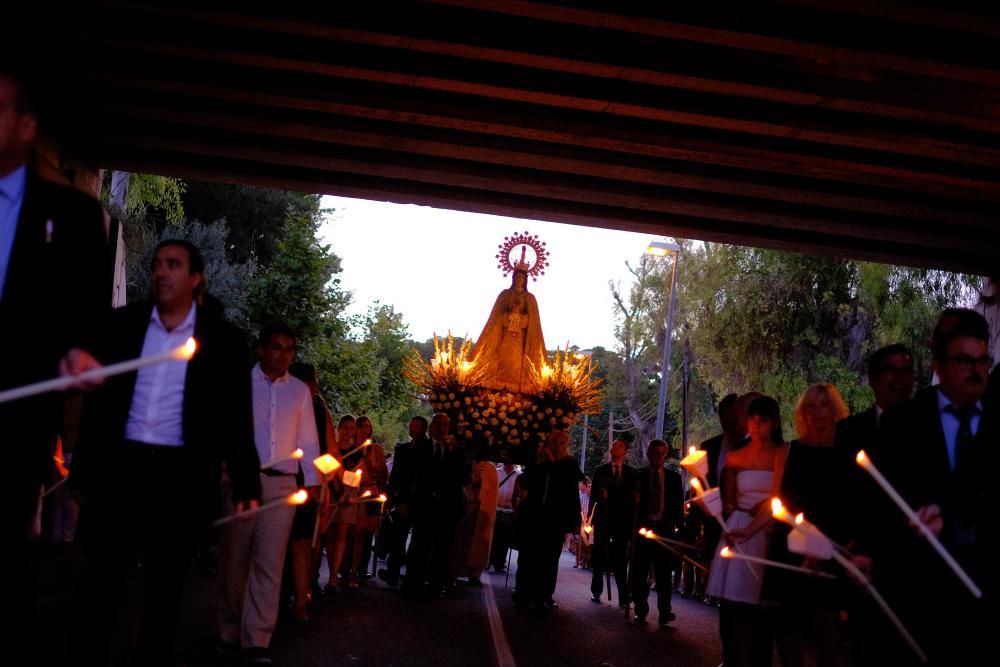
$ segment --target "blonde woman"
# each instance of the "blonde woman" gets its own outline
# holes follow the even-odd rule
[[[849,529],[850,515],[845,509],[847,486],[854,470],[850,452],[835,446],[836,423],[849,415],[848,409],[836,388],[830,384],[814,384],[801,395],[795,413],[796,439],[791,442],[777,486],[777,493],[793,514],[804,513],[807,519],[835,541],[842,542]],[[776,638],[783,665],[790,667],[804,664],[807,645],[813,645],[816,664],[822,667],[836,665],[839,648],[839,613],[843,603],[841,589],[836,581],[807,578],[777,569],[768,569],[764,597],[780,603]],[[770,558],[800,565],[814,566],[787,550],[788,526],[781,525],[775,529],[770,550]]]
[[[380,519],[382,504],[375,502],[369,502],[358,507],[354,533],[349,575],[347,585],[348,589],[357,589],[359,578],[371,578],[366,575],[371,555],[371,544]],[[355,441],[360,445],[371,438],[372,444],[363,450],[363,457],[359,466],[364,470],[359,491],[363,493],[368,492],[372,498],[385,491],[388,478],[388,471],[384,451],[381,445],[374,441],[372,424],[368,416],[359,416],[356,420],[356,430]]]

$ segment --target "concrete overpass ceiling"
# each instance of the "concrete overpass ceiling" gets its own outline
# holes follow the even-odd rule
[[[1000,263],[1000,17],[973,13],[958,3],[840,0],[786,0],[763,3],[703,3],[495,0],[443,0],[349,3],[137,2],[39,2],[17,19],[25,53],[42,54],[34,66],[46,90],[45,107],[56,133],[102,166],[386,200],[992,274]]]

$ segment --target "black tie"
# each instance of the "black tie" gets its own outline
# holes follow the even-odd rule
[[[654,470],[652,474],[652,480],[651,484],[652,490],[650,515],[659,516],[663,511],[663,483],[660,477],[660,471]]]
[[[957,543],[963,545],[975,544],[976,538],[977,510],[976,459],[975,436],[972,430],[972,417],[979,414],[979,409],[974,406],[962,408],[950,405],[944,409],[959,418],[959,427],[955,442],[955,461],[951,478],[951,490],[952,514],[954,518],[954,536]]]

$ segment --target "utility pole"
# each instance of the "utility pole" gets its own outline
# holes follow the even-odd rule
[[[585,470],[586,452],[588,442],[589,426],[589,415],[584,413],[584,418],[581,442],[580,463],[581,472]]]

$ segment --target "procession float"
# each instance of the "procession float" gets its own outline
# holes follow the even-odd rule
[[[414,383],[434,411],[447,413],[451,418],[453,437],[478,458],[530,463],[538,446],[554,429],[569,429],[580,415],[598,413],[602,396],[599,379],[593,377],[594,366],[589,355],[570,352],[569,344],[550,355],[546,349],[536,297],[528,290],[528,282],[544,274],[550,253],[538,236],[524,232],[505,237],[496,254],[497,265],[504,277],[511,276],[511,285],[499,293],[480,336],[475,342],[467,339],[457,344],[450,334],[443,340],[434,335],[434,356],[425,360],[413,349],[405,360],[404,373]]]

